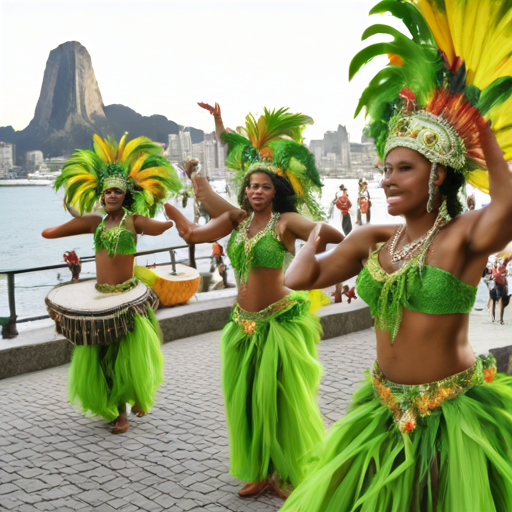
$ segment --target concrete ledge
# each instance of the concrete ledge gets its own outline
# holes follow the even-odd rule
[[[0,340],[0,380],[18,375],[66,364],[71,360],[73,345],[60,335],[56,334],[53,325],[48,321],[42,321],[38,327],[23,331],[14,340]],[[199,294],[197,300],[182,306],[159,309],[156,313],[163,333],[164,343],[222,329],[227,322],[235,299],[236,289],[229,289],[221,291]],[[323,340],[368,328],[374,325],[368,308],[361,300],[351,304],[344,303],[327,305],[318,312],[324,331]]]
[[[503,347],[490,349],[489,352],[496,358],[497,364],[497,371],[500,373],[510,373],[512,362],[512,345]]]

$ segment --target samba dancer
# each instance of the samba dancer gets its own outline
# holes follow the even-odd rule
[[[324,428],[316,397],[321,374],[316,347],[321,335],[320,320],[312,311],[328,301],[322,293],[292,292],[284,287],[283,267],[287,253],[294,253],[296,239],[306,240],[315,224],[297,213],[296,200],[316,216],[321,213],[310,192],[321,187],[313,156],[302,144],[301,132],[304,124],[313,122],[306,116],[288,113],[286,109],[268,111],[256,121],[252,114],[246,117],[245,136],[225,131],[218,106],[200,105],[212,113],[215,119],[217,137],[229,145],[227,165],[235,170],[240,184],[239,202],[241,209],[236,208],[214,192],[204,177],[192,175],[196,194],[212,218],[208,224],[196,227],[171,205],[165,204],[167,215],[174,221],[181,236],[189,243],[200,243],[220,238],[232,233],[227,250],[237,278],[238,296],[231,315],[231,320],[224,329],[221,342],[222,374],[230,448],[230,469],[234,476],[248,482],[239,492],[239,496],[252,496],[271,490],[284,499],[288,495],[281,487],[288,481],[297,486],[303,476],[300,458],[323,438]],[[323,243],[339,243],[344,238],[335,228],[326,228]]]
[[[372,121],[367,132],[375,139],[379,155],[385,163],[383,185],[390,214],[405,217],[405,226],[363,226],[329,254],[315,256],[316,243],[322,243],[324,227],[318,225],[288,271],[285,284],[295,289],[325,287],[358,274],[358,294],[367,302],[376,321],[377,361],[360,389],[354,395],[348,414],[334,425],[312,458],[312,470],[287,501],[281,512],[416,511],[423,512],[512,511],[512,377],[497,374],[493,356],[475,356],[468,339],[469,314],[475,301],[477,286],[489,255],[501,250],[512,237],[512,175],[503,156],[512,158],[512,142],[504,127],[512,123],[512,78],[503,76],[512,70],[512,39],[500,28],[512,15],[512,6],[490,0],[420,2],[385,1],[375,7],[371,13],[389,11],[402,19],[413,35],[412,41],[385,24],[368,28],[364,37],[383,32],[395,40],[368,47],[352,60],[350,76],[375,55],[391,54],[391,64],[379,73],[363,93],[358,109],[365,105]],[[457,194],[465,180],[490,193],[491,203],[486,208],[462,214]],[[494,133],[487,123],[491,119]]]
[[[90,298],[97,301],[104,297],[128,292],[138,287],[146,290],[133,275],[137,234],[158,236],[174,225],[171,221],[162,222],[151,219],[170,192],[178,193],[182,185],[170,163],[162,155],[161,147],[142,136],[125,144],[126,134],[118,144],[110,139],[104,140],[94,135],[94,151],[79,150],[69,158],[55,184],[55,189],[65,186],[65,204],[76,207],[80,216],[60,226],[44,229],[42,236],[50,239],[89,233],[94,234],[97,284],[89,293],[98,295]],[[131,403],[132,412],[140,416],[145,415],[152,407],[157,389],[163,381],[163,359],[160,347],[160,331],[152,307],[157,301],[154,295],[148,294],[148,301],[131,306],[120,295],[116,311],[105,320],[91,318],[91,327],[84,327],[82,321],[88,312],[82,312],[78,321],[73,314],[57,314],[48,302],[51,316],[56,320],[58,329],[63,330],[71,341],[79,343],[74,349],[68,380],[70,401],[79,403],[82,409],[114,422],[112,433],[124,433],[129,429],[125,403]],[[93,210],[99,199],[106,215],[102,216],[97,214],[82,215]]]

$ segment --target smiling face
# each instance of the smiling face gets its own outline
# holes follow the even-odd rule
[[[387,199],[389,215],[418,215],[425,213],[429,195],[429,180],[432,163],[416,151],[402,147],[397,147],[390,151],[385,159],[384,176],[382,183]],[[435,183],[439,186],[444,179],[446,172],[444,166],[438,165],[437,170],[438,178]]]
[[[104,210],[108,213],[112,213],[121,209],[127,193],[116,187],[112,187],[104,191],[103,196],[104,206]]]
[[[268,174],[261,172],[254,172],[249,179],[249,184],[246,188],[247,197],[251,206],[254,211],[262,211],[272,205],[272,201],[276,195],[276,191],[271,178]]]

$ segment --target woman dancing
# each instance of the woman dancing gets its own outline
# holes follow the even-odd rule
[[[142,136],[125,144],[125,134],[118,145],[114,140],[104,140],[94,135],[94,151],[79,150],[69,158],[55,184],[56,189],[65,186],[65,203],[76,207],[81,216],[59,226],[45,229],[41,234],[46,238],[57,238],[88,233],[94,234],[97,283],[91,293],[108,294],[122,294],[136,288],[139,282],[133,275],[137,234],[158,235],[172,227],[173,223],[155,221],[145,215],[153,216],[170,192],[179,193],[181,183],[173,168],[163,156],[161,147]],[[126,432],[128,428],[126,402],[131,404],[133,413],[142,416],[152,407],[157,389],[163,381],[163,359],[160,347],[160,330],[151,306],[158,301],[151,294],[146,302],[131,307],[121,299],[114,317],[105,321],[109,327],[102,331],[86,328],[72,318],[49,310],[60,329],[64,324],[72,325],[66,333],[71,341],[82,340],[74,349],[68,380],[70,401],[79,403],[83,410],[115,422],[111,432],[117,434]],[[102,216],[97,214],[82,215],[93,210],[99,199],[106,214]]]
[[[285,284],[295,289],[320,288],[358,275],[358,294],[368,303],[376,324],[377,360],[361,388],[354,395],[348,414],[332,427],[311,458],[310,472],[286,503],[281,512],[414,512],[504,512],[512,510],[512,378],[497,374],[493,356],[475,356],[468,340],[468,323],[482,271],[489,255],[503,248],[512,237],[512,176],[503,157],[512,158],[512,140],[502,128],[511,125],[511,79],[502,76],[512,66],[512,40],[508,35],[499,40],[501,24],[512,16],[512,8],[489,0],[450,2],[419,1],[419,8],[410,3],[387,1],[376,6],[372,12],[388,11],[402,18],[413,34],[412,41],[390,27],[379,25],[368,28],[364,37],[381,32],[393,36],[394,41],[368,47],[352,60],[350,76],[375,55],[389,53],[393,62],[378,74],[363,93],[358,109],[365,105],[372,120],[369,128],[385,166],[383,184],[390,214],[405,217],[405,226],[363,226],[329,254],[315,256],[316,246],[323,238],[323,227],[318,225],[288,271]],[[465,179],[491,193],[490,206],[462,214],[457,194]],[[482,20],[489,24],[478,31],[486,37],[475,37],[474,29]],[[486,121],[492,119],[495,135]]]
[[[165,204],[167,215],[174,221],[181,236],[189,243],[199,243],[217,239],[232,233],[227,249],[238,282],[238,296],[231,315],[231,320],[224,329],[221,342],[222,364],[222,382],[225,399],[231,459],[231,474],[248,482],[239,492],[239,496],[252,496],[271,489],[283,499],[288,494],[279,486],[287,481],[296,486],[302,479],[301,457],[323,438],[324,429],[316,398],[321,372],[316,349],[321,333],[320,321],[312,312],[324,301],[321,293],[291,292],[284,285],[283,266],[288,253],[294,253],[296,239],[306,240],[315,224],[297,213],[297,202],[318,216],[319,210],[310,192],[321,186],[312,154],[300,143],[303,124],[312,122],[307,116],[290,114],[286,110],[268,111],[256,121],[251,114],[246,119],[245,136],[224,131],[219,107],[200,104],[215,116],[217,136],[229,145],[227,165],[236,171],[240,184],[239,203],[242,209],[238,209],[215,194],[206,180],[196,174],[192,177],[196,194],[212,218],[208,224],[196,227],[171,205]],[[343,237],[335,228],[326,228],[323,243],[339,243]]]

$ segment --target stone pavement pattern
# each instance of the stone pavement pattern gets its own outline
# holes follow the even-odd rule
[[[103,420],[83,417],[67,403],[66,376],[69,365],[0,381],[0,407],[2,414],[0,434],[0,510],[19,512],[89,510],[108,512],[117,510],[125,512],[194,511],[222,512],[226,511],[275,512],[282,502],[273,496],[245,499],[239,498],[236,493],[243,484],[228,473],[229,453],[220,378],[219,331],[191,338],[172,342],[163,346],[165,361],[165,382],[159,390],[155,406],[149,415],[143,418],[131,417],[131,428],[126,434],[116,436],[109,433]],[[324,341],[318,346],[325,372],[321,387],[319,401],[327,427],[342,416],[353,389],[374,357],[374,334],[372,329]]]
[[[228,473],[229,453],[220,380],[219,331],[192,338],[175,341],[163,346],[166,380],[160,389],[154,409],[144,418],[131,417],[131,428],[125,435],[114,436],[107,431],[105,422],[100,419],[84,418],[67,403],[66,378],[68,365],[0,381],[0,409],[2,413],[0,432],[0,511],[28,512],[69,511],[135,512],[140,511],[275,512],[282,502],[271,495],[243,500],[236,495],[242,484]],[[323,341],[319,345],[320,358],[325,369],[319,394],[319,405],[328,427],[343,415],[355,387],[375,357],[375,345],[373,328],[356,333]],[[512,326],[491,324],[484,313],[471,315],[470,334],[480,337],[477,353],[495,346],[497,341],[510,344],[512,339]]]

